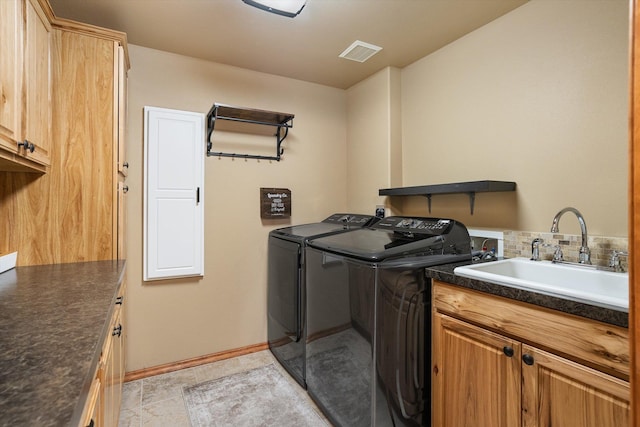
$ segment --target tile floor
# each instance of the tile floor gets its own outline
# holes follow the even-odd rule
[[[288,379],[294,387],[312,406],[321,417],[326,420],[305,392],[277,362],[268,349],[255,353],[182,370],[125,383],[123,389],[123,393],[119,427],[140,427],[144,426],[165,427],[190,427],[182,392],[183,387],[257,368],[272,363],[280,369],[284,377]],[[330,423],[326,421],[328,427]]]

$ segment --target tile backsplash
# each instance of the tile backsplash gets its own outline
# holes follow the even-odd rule
[[[531,257],[531,241],[536,238],[541,238],[543,241],[540,247],[540,258],[544,260],[551,260],[555,250],[555,246],[560,245],[562,249],[565,260],[570,261],[577,262],[579,251],[581,244],[581,236],[567,234],[544,232],[513,231],[504,230],[504,256],[508,258],[517,257]],[[591,260],[594,265],[607,266],[611,252],[614,250],[621,251],[628,251],[628,238],[616,237],[588,236],[588,246],[591,251]],[[626,257],[621,257],[621,262],[626,271],[627,261]]]

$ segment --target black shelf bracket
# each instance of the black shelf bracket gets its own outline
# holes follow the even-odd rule
[[[289,128],[293,127],[294,114],[283,113],[239,107],[235,107],[222,104],[214,103],[207,116],[207,156],[212,157],[237,157],[246,159],[273,160],[280,161],[284,151],[282,147],[282,143],[288,135]],[[234,130],[242,132],[242,126],[246,125],[251,126],[269,126],[277,128],[274,136],[276,137],[276,156],[270,156],[221,152],[214,152],[211,138],[217,121],[222,120],[240,124],[240,128]]]
[[[474,212],[475,198],[475,192],[469,192],[468,194],[470,201],[470,212],[472,216]],[[426,194],[427,201],[429,214],[431,214],[432,208],[432,194]]]

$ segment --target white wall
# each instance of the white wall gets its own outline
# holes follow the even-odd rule
[[[528,3],[402,70],[403,184],[407,186],[488,179],[517,181],[517,194],[477,194],[475,215],[470,216],[467,195],[433,197],[433,216],[454,216],[469,226],[484,226],[522,230],[548,230],[554,215],[563,207],[574,206],[582,212],[592,235],[627,236],[628,116],[628,2],[624,0],[533,0]],[[412,198],[405,206],[405,213],[426,213],[426,199]],[[568,217],[561,221],[561,232],[578,232],[577,220]]]
[[[341,90],[203,61],[168,53],[130,45],[131,69],[129,73],[128,142],[129,177],[127,242],[128,294],[127,308],[128,326],[127,370],[131,371],[250,345],[266,342],[266,281],[267,235],[270,230],[290,224],[313,222],[346,208],[346,95]],[[283,145],[285,149],[282,162],[208,157],[205,161],[205,275],[203,279],[186,279],[142,283],[143,109],[145,105],[206,113],[214,102],[295,114],[293,127]],[[292,216],[290,221],[261,221],[260,215],[259,187],[283,187],[292,190]],[[260,148],[259,143],[275,154],[275,138],[214,133],[213,140],[220,143],[233,139],[238,153]]]

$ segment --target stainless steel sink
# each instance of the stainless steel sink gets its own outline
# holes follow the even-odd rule
[[[527,290],[570,300],[621,311],[628,312],[628,274],[615,272],[605,271],[587,267],[553,263],[549,261],[532,261],[526,258],[513,258],[498,261],[458,267],[454,269],[454,274],[464,277],[480,280],[510,287]]]

